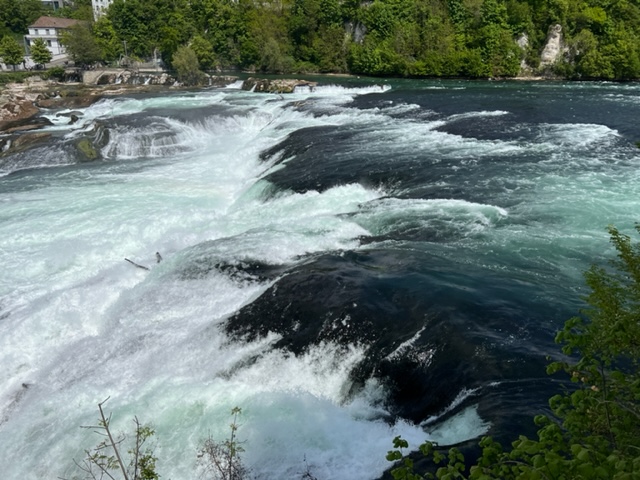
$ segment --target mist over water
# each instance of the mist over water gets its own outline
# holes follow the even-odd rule
[[[257,479],[300,479],[308,464],[317,479],[376,479],[388,466],[384,458],[394,436],[401,435],[414,446],[428,438],[450,445],[490,433],[503,437],[532,427],[529,419],[546,407],[546,400],[559,386],[544,375],[545,356],[555,355],[554,332],[581,307],[582,273],[592,262],[603,262],[611,253],[605,228],[609,223],[630,232],[640,210],[640,150],[633,144],[640,139],[640,87],[635,84],[394,81],[379,83],[347,78],[341,86],[333,83],[283,96],[246,92],[233,88],[111,98],[84,109],[77,125],[64,125],[51,111],[50,144],[0,158],[0,458],[4,458],[3,479],[73,477],[73,462],[100,439],[82,426],[96,424],[97,404],[108,397],[115,430],[130,430],[133,416],[155,425],[159,474],[174,480],[195,478],[197,445],[208,436],[226,438],[232,407],[242,407],[239,437],[245,441],[245,460]],[[96,124],[109,133],[98,161],[80,164],[69,145]],[[146,272],[124,261],[125,257],[150,268]]]

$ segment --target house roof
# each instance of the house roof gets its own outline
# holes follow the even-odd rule
[[[68,28],[74,25],[79,23],[79,20],[64,18],[53,17],[45,16],[41,16],[28,28]]]

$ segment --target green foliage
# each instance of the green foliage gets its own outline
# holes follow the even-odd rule
[[[638,478],[640,465],[640,243],[633,243],[630,236],[621,233],[614,227],[609,227],[610,240],[618,253],[609,268],[593,266],[584,275],[590,292],[586,300],[588,307],[578,316],[568,320],[556,338],[564,354],[571,355],[570,360],[551,363],[547,373],[566,372],[577,387],[571,391],[551,397],[549,404],[554,414],[552,418],[542,415],[534,419],[539,429],[535,440],[521,436],[506,449],[489,437],[481,440],[482,455],[466,473],[464,457],[455,449],[450,449],[447,458],[429,441],[420,447],[423,454],[442,466],[433,473],[420,474],[415,472],[413,461],[402,453],[409,443],[397,436],[394,440],[394,449],[388,453],[387,460],[397,462],[392,472],[393,478],[403,480],[468,478],[473,480],[498,479],[613,479],[618,480]],[[636,225],[636,230],[640,235],[640,225]]]
[[[24,49],[13,37],[6,35],[0,41],[0,57],[5,64],[12,65],[14,70],[16,65],[22,63],[24,59]]]
[[[193,49],[188,46],[180,46],[173,55],[172,60],[172,64],[176,72],[177,77],[179,81],[186,85],[197,85],[202,83],[205,75],[200,70],[197,56]]]
[[[60,66],[56,66],[49,69],[42,75],[44,79],[54,79],[58,81],[62,81],[64,80],[66,75],[65,70],[64,68]]]
[[[76,65],[81,66],[89,65],[98,61],[102,60],[102,51],[96,40],[89,25],[81,23],[74,25],[64,32],[61,38],[61,42],[66,48],[67,52]]]
[[[25,79],[33,75],[33,72],[0,72],[0,85],[5,85],[9,83],[23,83]]]
[[[196,55],[199,65],[205,70],[211,70],[215,68],[217,63],[215,54],[211,43],[203,37],[198,35],[193,38],[191,42],[190,47]]]
[[[40,16],[45,14],[45,8],[40,0],[0,0],[0,36],[11,33],[20,34],[26,34],[29,26]]]
[[[75,19],[89,22],[93,21],[93,12],[91,2],[91,0],[75,0],[72,2],[66,3],[60,8],[52,12],[47,12],[47,15],[52,16]]]
[[[30,48],[31,52],[31,57],[34,63],[38,64],[43,65],[50,62],[52,58],[52,54],[47,47],[45,41],[41,38],[36,38],[32,43]]]
[[[107,61],[114,61],[119,59],[120,55],[124,54],[124,44],[120,41],[111,21],[107,16],[103,15],[93,24],[93,33],[96,43],[100,49],[102,58]]]
[[[273,73],[306,72],[342,72],[381,75],[415,76],[512,77],[519,73],[522,59],[535,70],[550,26],[560,23],[568,50],[554,72],[567,78],[626,80],[640,78],[640,4],[626,0],[378,0],[368,2],[349,0],[150,0],[114,0],[105,15],[97,21],[92,31],[102,59],[114,61],[126,55],[146,59],[160,55],[168,66],[180,45],[191,45],[203,70],[239,68]],[[38,0],[0,0],[0,33],[24,31],[41,7]],[[59,10],[58,14],[82,19],[89,0],[78,0],[72,6]],[[514,41],[524,33],[529,44],[521,50]]]

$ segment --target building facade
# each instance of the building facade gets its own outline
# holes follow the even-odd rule
[[[30,33],[24,37],[27,51],[30,51],[30,47],[33,41],[37,38],[42,38],[50,51],[55,56],[65,54],[65,49],[60,41],[60,37],[63,31],[78,23],[78,20],[64,18],[50,17],[44,16],[37,19],[33,24],[28,27]]]
[[[105,13],[109,6],[113,0],[92,0],[92,4],[93,14],[94,20],[96,20]]]

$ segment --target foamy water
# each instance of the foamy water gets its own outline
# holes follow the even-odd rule
[[[553,276],[543,266],[566,263],[567,278],[578,279],[583,265],[571,263],[601,249],[596,241],[607,239],[602,227],[611,221],[628,225],[636,220],[638,169],[626,168],[640,159],[636,152],[616,146],[621,137],[615,129],[593,123],[541,124],[533,140],[475,138],[447,132],[446,126],[462,120],[511,117],[505,109],[481,110],[437,118],[413,101],[390,108],[357,109],[352,100],[389,93],[389,86],[344,87],[326,86],[285,96],[252,94],[233,88],[151,98],[108,99],[83,110],[82,122],[72,126],[59,123],[50,129],[69,141],[101,120],[111,134],[100,162],[81,167],[54,146],[60,168],[45,157],[20,159],[4,167],[0,188],[0,392],[0,451],[5,461],[2,478],[20,480],[74,476],[73,461],[101,439],[81,426],[97,422],[97,404],[107,398],[115,430],[129,430],[134,416],[155,426],[159,474],[177,480],[195,477],[197,448],[205,437],[226,438],[232,407],[242,407],[238,437],[245,442],[245,461],[257,479],[300,478],[307,465],[318,479],[374,479],[389,467],[384,458],[394,436],[403,435],[414,447],[429,437],[448,445],[484,434],[490,425],[474,405],[473,389],[459,391],[449,407],[422,425],[396,418],[388,402],[389,388],[373,378],[354,390],[351,373],[368,354],[368,345],[325,342],[296,355],[273,346],[281,338],[275,333],[249,341],[228,339],[222,327],[226,319],[270,289],[287,269],[319,254],[396,246],[432,230],[457,239],[443,247],[436,242],[427,246],[433,253],[494,271],[510,268],[525,284],[537,275],[545,282]],[[401,181],[378,184],[346,181],[301,192],[276,188],[269,180],[274,172],[288,172],[304,153],[321,146],[302,144],[297,152],[260,160],[260,153],[306,128],[335,128],[355,131],[344,151],[387,155],[385,162],[402,172],[441,167],[444,173],[423,188],[450,188],[452,195],[410,199]],[[458,183],[460,172],[505,161],[504,176],[483,180],[493,193],[485,200],[459,198],[468,186]],[[431,352],[414,347],[423,329],[395,350],[429,366]],[[284,268],[283,273],[264,278],[241,272],[255,262]],[[509,160],[544,154],[543,161],[525,167],[527,175],[515,174],[521,166]],[[585,150],[601,148],[602,158],[585,157]],[[382,236],[381,244],[363,245],[363,238]],[[124,261],[125,257],[150,268],[147,272]],[[209,109],[192,118],[185,113],[194,108]],[[162,254],[164,261],[156,264],[155,251]],[[328,154],[320,165],[336,160]]]

